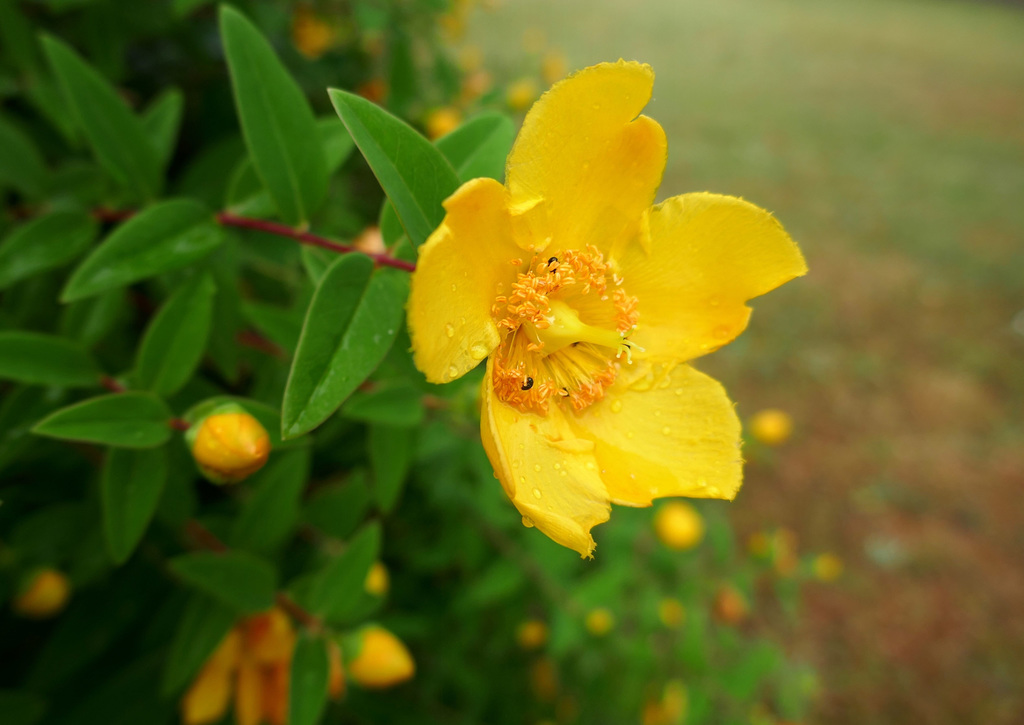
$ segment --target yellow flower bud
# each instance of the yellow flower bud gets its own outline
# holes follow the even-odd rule
[[[659,602],[658,609],[658,615],[660,620],[664,626],[670,629],[677,629],[682,625],[685,620],[685,609],[679,600],[674,598],[664,598]]]
[[[389,591],[389,574],[385,565],[381,561],[377,561],[371,566],[364,583],[364,587],[367,592],[375,596],[383,596]]]
[[[606,608],[594,608],[586,615],[585,624],[586,628],[592,635],[600,637],[606,635],[614,626],[615,622],[613,614]]]
[[[295,10],[292,21],[292,39],[297,50],[311,60],[315,60],[325,53],[332,45],[336,38],[335,30],[307,5],[298,5]]]
[[[516,636],[517,641],[520,647],[525,650],[532,650],[540,648],[546,643],[548,635],[548,629],[546,624],[542,621],[533,619],[522,622],[517,629]]]
[[[482,49],[478,45],[472,44],[466,44],[458,51],[458,62],[460,69],[467,73],[470,73],[478,70],[483,66],[484,56]]]
[[[527,78],[523,78],[514,82],[508,87],[506,95],[506,100],[509,107],[515,111],[524,111],[530,107],[538,95],[537,83],[533,79]]]
[[[755,414],[749,421],[749,428],[753,437],[760,442],[770,446],[778,446],[788,440],[792,432],[793,422],[789,414],[781,410],[775,409],[765,409]]]
[[[25,618],[38,619],[44,619],[52,617],[59,613],[65,607],[70,595],[70,584],[65,574],[50,568],[45,568],[35,573],[28,581],[26,585],[13,601],[12,605],[14,612]]]
[[[259,470],[266,463],[270,450],[270,440],[266,431],[254,417],[236,405],[227,405],[214,411],[192,427],[187,434],[193,456],[201,472],[211,481],[219,484],[239,482]]]
[[[716,620],[724,624],[734,625],[743,622],[749,615],[749,605],[744,595],[731,585],[725,585],[719,588],[714,600],[712,609]]]
[[[567,62],[564,55],[558,51],[549,51],[542,59],[541,73],[544,80],[548,85],[552,85],[558,81],[562,80],[567,74]]]
[[[413,677],[415,673],[415,664],[410,653],[403,643],[392,633],[377,625],[369,625],[357,633],[355,658],[349,662],[348,671],[350,678],[362,687],[368,689],[383,689],[399,684]]]
[[[687,503],[679,501],[672,501],[661,505],[654,516],[654,526],[656,534],[661,542],[668,548],[681,551],[692,548],[699,544],[704,535],[704,526],[702,518],[693,506]]]
[[[451,107],[444,107],[433,110],[429,113],[425,120],[425,124],[427,135],[431,140],[439,138],[449,133],[457,128],[461,122],[462,116],[458,110]]]
[[[839,578],[843,572],[844,566],[842,560],[834,554],[830,553],[823,553],[814,558],[813,565],[813,571],[816,578],[824,582],[830,582]]]

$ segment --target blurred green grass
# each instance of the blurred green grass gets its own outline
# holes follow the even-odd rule
[[[565,53],[571,69],[621,57],[649,62],[658,74],[648,113],[666,128],[671,153],[660,197],[703,189],[745,197],[773,211],[805,249],[811,274],[757,301],[751,327],[739,341],[699,364],[725,381],[744,419],[761,407],[782,407],[798,421],[795,441],[770,457],[748,448],[747,486],[728,511],[742,533],[779,524],[795,529],[808,549],[836,549],[850,566],[841,586],[809,592],[804,618],[793,628],[766,615],[763,625],[821,668],[824,691],[817,721],[833,723],[1016,723],[1024,719],[1024,698],[1017,685],[1024,670],[1024,551],[1019,496],[1024,460],[1024,337],[1010,325],[1024,303],[1024,12],[1006,6],[937,0],[654,0],[638,3],[621,0],[509,0],[477,15],[468,40],[484,48],[489,67],[502,80],[536,73],[541,54],[523,53],[523,33]]]

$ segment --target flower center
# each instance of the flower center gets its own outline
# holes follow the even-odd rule
[[[570,250],[546,259],[536,256],[517,277],[508,294],[498,289],[492,313],[506,333],[494,356],[494,386],[498,398],[524,412],[546,413],[551,400],[567,403],[579,412],[603,397],[605,389],[615,380],[623,353],[629,363],[635,345],[626,338],[635,329],[638,318],[636,298],[627,294],[619,277],[610,274],[600,252],[591,246],[584,250]],[[510,263],[521,267],[524,261],[517,259]]]

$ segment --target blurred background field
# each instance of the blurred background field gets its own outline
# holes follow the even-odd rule
[[[658,0],[637,3],[618,0],[514,1],[477,15],[470,33],[498,74],[513,78],[527,70],[523,49],[560,48],[573,68],[620,57],[650,62],[657,74],[654,97],[646,112],[666,127],[670,151],[662,197],[696,189],[740,195],[772,210],[804,248],[811,274],[756,302],[751,327],[739,340],[699,364],[726,383],[744,420],[761,407],[781,407],[795,418],[794,438],[781,449],[748,448],[746,484],[735,504],[723,505],[743,536],[772,521],[795,531],[801,548],[837,551],[847,568],[839,584],[808,587],[803,617],[790,622],[766,612],[757,622],[819,668],[821,695],[813,723],[1016,723],[1024,719],[1024,514],[1019,499],[1024,481],[1024,12],[1004,5],[944,1]]]

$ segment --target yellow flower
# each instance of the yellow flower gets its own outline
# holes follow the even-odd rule
[[[506,94],[506,98],[508,105],[512,110],[521,111],[525,110],[533,103],[537,96],[538,92],[535,81],[530,78],[523,78],[513,82],[508,88]]]
[[[267,461],[270,451],[270,440],[266,431],[254,417],[236,405],[230,404],[217,409],[189,429],[187,436],[193,456],[201,472],[211,481],[218,484],[239,482],[259,470]]]
[[[543,646],[547,640],[548,634],[548,629],[546,624],[539,620],[528,620],[521,623],[517,629],[516,634],[516,638],[520,647],[525,650],[530,650],[537,649]]]
[[[793,423],[791,417],[784,411],[776,409],[765,409],[755,414],[749,421],[751,433],[755,439],[769,446],[778,446],[785,442],[791,435]]]
[[[332,45],[336,38],[336,32],[326,21],[314,12],[312,8],[307,5],[297,5],[292,20],[292,39],[297,50],[309,59],[314,60],[323,55]]]
[[[609,633],[614,626],[615,622],[614,615],[606,608],[601,607],[590,610],[587,614],[584,622],[587,629],[592,635],[600,637]]]
[[[348,674],[354,682],[366,689],[378,689],[387,688],[401,683],[413,677],[415,673],[415,664],[407,648],[394,634],[377,625],[369,625],[358,632],[355,657],[348,664]]]
[[[389,574],[385,565],[382,562],[378,561],[371,566],[364,583],[364,587],[367,592],[375,596],[383,596],[388,592],[389,586]]]
[[[740,199],[707,193],[685,194],[651,207],[666,162],[666,138],[659,124],[640,113],[653,91],[653,71],[640,63],[619,61],[588,68],[555,85],[529,111],[508,160],[505,186],[488,178],[469,181],[445,201],[445,220],[420,249],[408,309],[415,361],[431,383],[450,382],[488,358],[482,393],[482,439],[496,474],[527,526],[536,526],[557,542],[589,557],[595,548],[590,528],[609,519],[610,503],[648,507],[654,498],[670,496],[733,498],[741,484],[740,427],[731,402],[718,383],[684,363],[727,344],[744,329],[752,310],[744,303],[807,271],[798,248],[769,213]]]
[[[712,610],[715,617],[721,623],[733,625],[741,623],[749,616],[750,610],[749,604],[745,596],[732,585],[723,585],[717,590],[713,603]]]
[[[429,113],[425,120],[425,124],[427,135],[431,140],[436,139],[446,135],[457,128],[462,118],[461,113],[456,109],[449,107],[444,107],[433,110]]]
[[[685,609],[679,600],[672,598],[665,598],[659,601],[658,610],[658,615],[660,620],[664,626],[670,629],[677,629],[682,625],[685,620]]]
[[[44,568],[33,574],[11,603],[15,613],[23,617],[33,619],[46,619],[54,616],[64,609],[70,596],[71,588],[67,577],[61,572],[51,568]]]
[[[693,506],[687,503],[678,501],[673,501],[661,505],[654,516],[654,528],[659,539],[666,547],[676,550],[683,550],[691,548],[699,544],[704,535],[704,528],[703,519]]]
[[[840,577],[844,568],[842,560],[834,554],[830,553],[823,553],[814,558],[812,566],[815,577],[821,581],[826,582],[834,581]]]
[[[552,84],[565,76],[567,68],[567,62],[564,54],[557,50],[553,50],[546,53],[542,59],[541,70],[541,75],[546,83]]]

